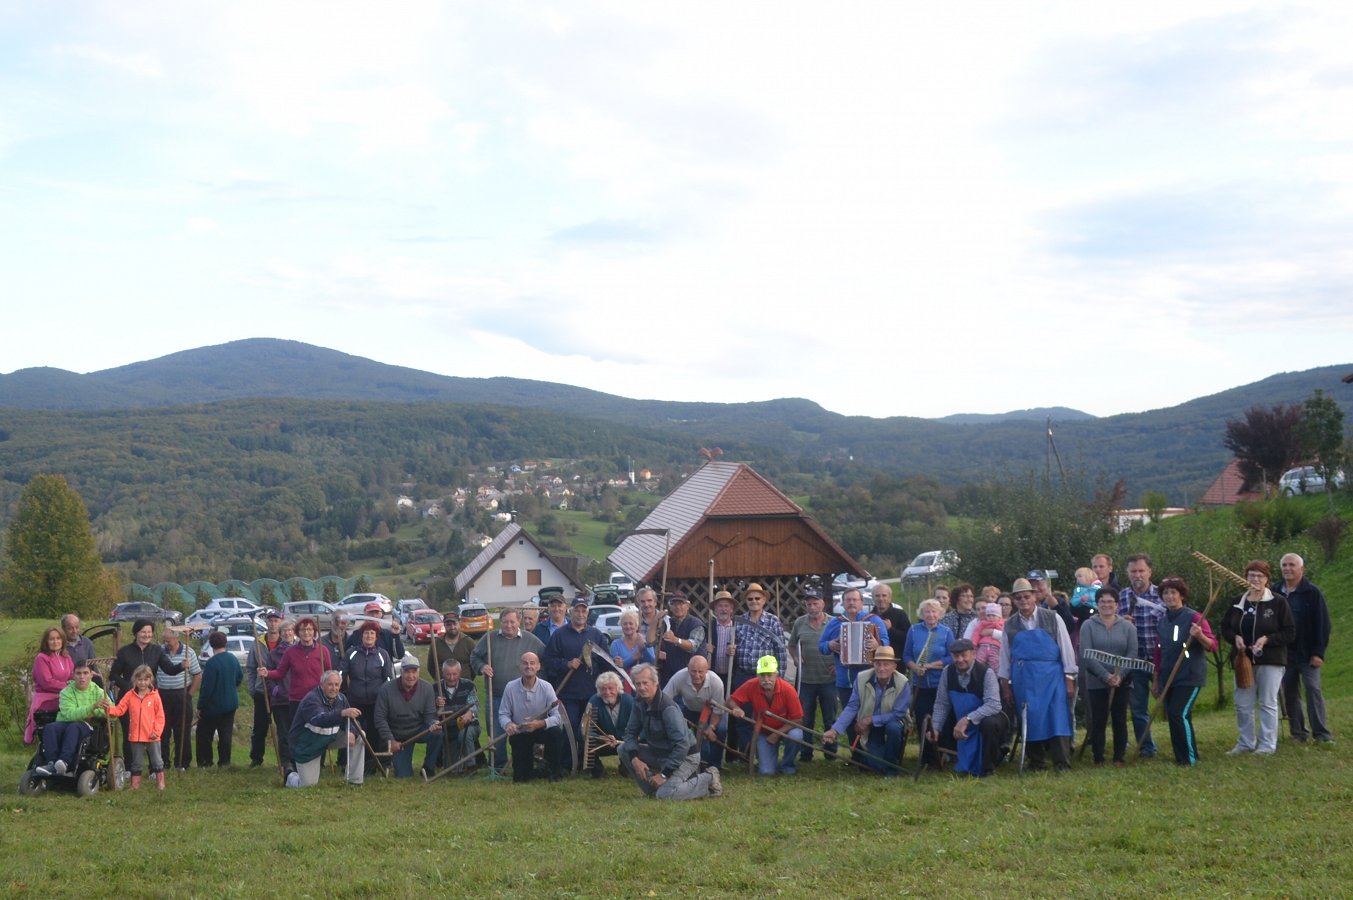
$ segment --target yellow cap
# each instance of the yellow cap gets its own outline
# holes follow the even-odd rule
[[[756,667],[756,675],[778,673],[778,659],[773,655],[767,655],[759,658]]]

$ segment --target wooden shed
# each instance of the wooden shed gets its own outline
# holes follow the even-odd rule
[[[830,606],[830,580],[838,572],[866,578],[868,574],[800,507],[747,464],[717,461],[705,463],[657,506],[643,521],[637,531],[624,539],[609,557],[611,563],[636,581],[658,588],[662,583],[665,551],[668,559],[666,577],[667,592],[680,589],[690,597],[694,614],[707,617],[712,590],[729,589],[736,597],[745,583],[758,582],[770,592],[769,608],[788,623],[803,611],[803,591],[817,578]]]

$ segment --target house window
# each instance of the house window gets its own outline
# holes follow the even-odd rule
[[[516,570],[511,570],[503,569],[501,575],[501,585],[504,587],[515,587],[517,583],[517,575]]]
[[[542,583],[542,570],[538,569],[527,569],[527,586],[540,586]]]

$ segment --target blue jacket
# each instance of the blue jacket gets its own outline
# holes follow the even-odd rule
[[[542,662],[545,677],[557,690],[569,670],[568,664],[573,658],[583,659],[583,645],[590,641],[603,656],[609,657],[610,640],[606,635],[593,626],[587,626],[580,632],[569,624],[556,630],[546,645]],[[611,670],[610,666],[594,659],[591,669],[583,662],[558,695],[560,699],[587,700],[595,693],[595,680],[602,672]]]
[[[835,654],[835,683],[837,688],[849,690],[853,688],[855,676],[861,671],[872,668],[868,666],[846,666],[841,663],[839,654]],[[845,621],[844,617],[832,617],[826,624],[819,642],[819,652],[825,655],[831,654],[830,642],[839,639],[841,628]],[[862,610],[855,621],[872,622],[878,630],[880,646],[890,645],[888,623],[872,611]]]

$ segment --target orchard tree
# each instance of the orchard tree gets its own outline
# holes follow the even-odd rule
[[[1303,408],[1294,404],[1279,404],[1269,408],[1254,406],[1244,411],[1244,420],[1227,420],[1223,444],[1235,454],[1248,485],[1263,484],[1266,494],[1270,484],[1276,485],[1282,473],[1299,462],[1304,455],[1302,434],[1300,428],[1303,418]]]
[[[6,547],[9,563],[0,577],[0,601],[7,612],[17,617],[53,619],[69,611],[91,618],[104,616],[111,605],[105,594],[109,584],[96,551],[86,507],[78,493],[60,475],[37,475],[27,484],[20,498],[17,511],[7,531]]]

